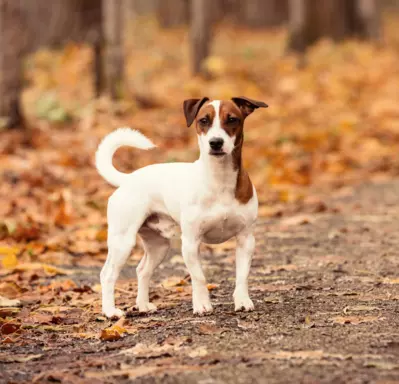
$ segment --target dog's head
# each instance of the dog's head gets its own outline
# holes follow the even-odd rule
[[[188,128],[195,122],[201,153],[205,153],[215,157],[223,157],[232,153],[234,149],[242,144],[243,136],[243,129],[245,118],[258,108],[265,108],[268,106],[263,102],[254,100],[244,97],[236,97],[226,101],[217,100],[211,101],[206,97],[199,99],[193,99],[185,100],[183,106]]]

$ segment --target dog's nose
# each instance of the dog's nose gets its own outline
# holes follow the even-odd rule
[[[222,147],[224,143],[224,140],[221,138],[213,138],[209,140],[209,144],[212,150],[220,150]]]

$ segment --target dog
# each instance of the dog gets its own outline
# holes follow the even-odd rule
[[[109,199],[107,212],[108,224],[108,255],[100,275],[102,291],[102,311],[109,318],[123,316],[123,311],[115,307],[114,290],[117,279],[135,244],[137,233],[141,239],[145,253],[137,268],[138,290],[136,305],[140,312],[156,311],[156,306],[149,301],[149,283],[154,270],[167,255],[172,237],[181,234],[183,259],[191,277],[193,314],[203,314],[213,311],[199,257],[199,243],[220,244],[233,237],[237,238],[236,261],[236,283],[233,296],[236,311],[241,310],[250,311],[255,308],[248,291],[248,277],[255,244],[253,229],[257,217],[258,205],[256,191],[242,163],[242,150],[244,139],[244,121],[255,109],[268,107],[266,103],[243,97],[235,97],[227,101],[203,99],[190,99],[184,101],[183,108],[188,128],[195,123],[200,153],[199,159],[192,163],[168,163],[148,165],[129,174],[119,172],[112,164],[112,156],[118,148],[125,145],[146,150],[152,149],[156,146],[140,132],[126,128],[120,128],[107,135],[100,144],[96,153],[96,167],[101,176],[112,185],[118,187]]]

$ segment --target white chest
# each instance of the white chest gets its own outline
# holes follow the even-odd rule
[[[211,213],[202,216],[200,220],[200,231],[199,236],[203,242],[211,244],[217,244],[222,243],[235,236],[245,228],[246,224],[246,220],[244,216],[230,211],[225,211],[227,212],[215,215]]]
[[[217,244],[222,243],[237,235],[239,233],[246,227],[252,224],[256,217],[256,202],[254,201],[245,205],[241,204],[234,199],[221,199],[209,204],[201,205],[199,210],[197,212],[197,224],[198,235],[203,242],[211,244]]]

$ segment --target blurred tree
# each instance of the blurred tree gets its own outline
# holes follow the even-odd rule
[[[0,127],[15,127],[21,123],[20,95],[21,89],[21,58],[25,43],[24,22],[22,13],[18,3],[13,0],[0,0]]]
[[[159,23],[163,27],[173,27],[182,25],[187,24],[189,20],[189,16],[190,0],[158,0],[157,9],[157,14]]]
[[[21,70],[23,56],[43,46],[55,47],[70,41],[85,42],[93,45],[95,56],[94,62],[95,80],[94,86],[97,96],[105,89],[114,99],[120,96],[123,76],[123,56],[122,33],[123,29],[122,6],[122,0],[54,0],[50,2],[46,0],[0,0],[0,125],[9,126],[14,126],[21,123],[21,110],[19,101],[22,84],[22,75]]]
[[[121,97],[124,77],[124,65],[123,42],[123,0],[103,0],[103,26],[105,45],[105,58],[104,62],[105,66],[105,70],[106,88],[112,99],[117,99]]]
[[[241,23],[251,27],[263,27],[280,25],[288,20],[288,0],[249,0],[247,1],[237,1],[238,6],[236,12],[237,12],[236,19]]]
[[[329,37],[335,40],[340,40],[351,36],[355,36],[361,38],[376,38],[379,36],[380,24],[380,7],[377,0],[289,0],[290,24],[290,37],[289,48],[300,51],[302,51],[308,46],[312,44],[322,37]]]
[[[125,7],[129,13],[133,15],[135,17],[144,15],[148,15],[156,13],[158,2],[160,0],[125,0]]]
[[[98,96],[104,88],[104,78],[102,61],[103,59],[103,42],[102,13],[101,0],[52,0],[50,7],[48,0],[21,0],[21,8],[25,15],[26,24],[26,28],[30,33],[30,38],[26,45],[27,53],[32,52],[43,46],[52,47],[58,47],[70,41],[85,42],[93,46],[95,54],[94,62],[95,76],[95,81],[94,88]]]
[[[191,43],[191,48],[192,70],[194,74],[200,73],[202,69],[202,61],[208,56],[210,47],[211,33],[212,24],[211,15],[209,11],[212,0],[192,0],[191,9],[191,29],[190,33]]]

